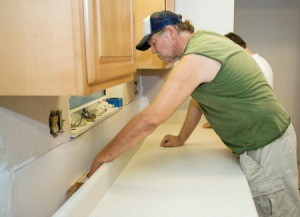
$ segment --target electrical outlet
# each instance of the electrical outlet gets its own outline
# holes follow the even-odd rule
[[[62,110],[55,110],[50,112],[49,120],[50,134],[54,137],[56,137],[59,133],[63,133],[63,122],[65,121],[62,117]]]
[[[136,96],[139,92],[139,84],[138,80],[135,80],[134,83],[134,93]]]

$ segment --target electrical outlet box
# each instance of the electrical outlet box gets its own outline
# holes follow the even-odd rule
[[[64,119],[62,117],[62,110],[54,110],[56,111],[51,111],[49,118],[49,120],[50,134],[54,137],[56,137],[59,133],[63,133],[63,125]]]

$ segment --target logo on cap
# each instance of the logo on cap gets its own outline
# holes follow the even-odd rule
[[[144,51],[150,48],[150,46],[148,42],[153,34],[163,29],[168,25],[174,25],[181,22],[181,21],[178,16],[174,13],[169,11],[162,11],[160,12],[156,12],[147,17],[143,20],[144,30],[144,36],[142,40],[136,45],[136,49],[143,51]]]

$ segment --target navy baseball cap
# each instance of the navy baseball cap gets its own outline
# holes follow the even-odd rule
[[[146,17],[143,21],[144,29],[144,36],[142,40],[136,45],[136,49],[142,51],[144,51],[150,48],[150,46],[148,43],[149,40],[153,34],[163,29],[168,25],[174,25],[181,22],[181,21],[177,14],[174,13],[170,11],[165,10],[165,11],[158,12],[154,12],[151,16]]]

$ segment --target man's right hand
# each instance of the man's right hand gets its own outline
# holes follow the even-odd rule
[[[87,176],[89,179],[91,175],[92,176],[95,171],[104,163],[100,161],[97,159],[97,156],[93,161],[92,165],[87,175]]]
[[[180,141],[178,136],[170,135],[166,135],[161,142],[160,146],[165,147],[177,147],[183,145]]]
[[[208,122],[205,123],[201,126],[204,128],[212,128],[210,123]]]

